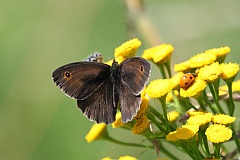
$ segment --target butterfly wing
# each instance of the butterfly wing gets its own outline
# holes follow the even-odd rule
[[[141,99],[140,94],[143,89],[145,86],[148,80],[150,75],[151,67],[150,65],[145,59],[137,57],[136,57],[125,60],[121,63],[119,67],[120,75],[121,81],[120,79],[119,90],[119,94],[120,108],[122,115],[122,121],[126,123],[126,122],[131,121],[133,117],[138,113],[136,112],[140,109]]]
[[[134,95],[139,95],[144,88],[145,87],[150,75],[151,70],[151,66],[149,62],[146,60],[142,58],[138,57],[133,57],[135,58],[131,58],[127,59],[120,64],[120,72],[121,82],[126,85],[128,86],[128,87]]]
[[[77,63],[73,63],[67,64],[58,68],[54,71],[53,70],[52,76],[54,83],[67,95],[75,99],[85,99],[92,95],[101,85],[104,81],[106,79],[110,76],[111,72],[110,71],[110,66],[102,63],[92,62],[75,62]]]
[[[83,100],[78,100],[77,103],[78,107],[80,108],[84,115],[85,115],[91,120],[93,120],[97,122],[98,123],[102,123],[109,124],[115,121],[115,117],[116,113],[118,100],[114,99],[114,85],[111,80],[111,76],[110,78],[105,79],[103,83],[101,83],[100,87],[90,96],[87,98]]]
[[[140,109],[141,99],[140,95],[134,95],[131,91],[128,86],[122,83],[123,84],[120,84],[119,96],[120,104],[120,108],[122,116],[122,122],[127,123],[127,122],[132,120],[132,118],[136,115],[138,110]]]

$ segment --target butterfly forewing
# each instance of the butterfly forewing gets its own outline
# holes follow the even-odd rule
[[[77,103],[78,107],[80,108],[84,115],[86,115],[90,120],[94,120],[95,121],[98,123],[103,123],[107,124],[111,123],[115,121],[115,116],[117,108],[117,101],[114,101],[114,85],[112,82],[110,77],[107,79],[105,79],[98,89],[90,96],[86,99],[82,100],[78,100]]]
[[[75,62],[77,63],[72,63],[62,66],[55,70],[52,74],[53,80],[58,87],[66,94],[71,97],[77,99],[85,99],[87,98],[98,89],[105,79],[109,77],[111,73],[110,70],[110,66],[107,65],[102,63],[92,62]]]
[[[138,57],[133,57],[135,58],[130,58],[122,62],[119,67],[120,67],[120,74],[121,82],[126,84],[129,87],[133,94],[138,95],[139,95],[145,86],[149,78],[151,70],[151,66],[150,65],[145,59]]]

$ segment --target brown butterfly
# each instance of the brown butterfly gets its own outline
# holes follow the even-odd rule
[[[122,122],[127,123],[125,122],[131,121],[136,114],[140,107],[141,101],[140,94],[147,82],[149,78],[151,70],[151,66],[148,61],[142,58],[138,57],[133,57],[125,60],[119,64],[114,60],[112,66],[102,63],[94,62],[88,61],[90,62],[78,62],[67,64],[58,68],[52,73],[52,77],[55,84],[67,95],[77,100],[77,104],[83,113],[85,115],[91,120],[101,123],[109,124],[115,121],[115,117],[119,102],[121,114],[122,112]]]

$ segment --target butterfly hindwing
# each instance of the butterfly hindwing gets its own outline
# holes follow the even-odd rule
[[[148,61],[142,58],[138,57],[135,57],[127,59],[120,64],[120,76],[122,83],[124,83],[127,85],[134,95],[139,95],[145,86],[149,78],[151,70],[151,66]]]
[[[122,116],[122,122],[127,123],[127,122],[132,120],[132,118],[136,115],[138,110],[140,109],[141,99],[140,95],[134,95],[127,85],[125,83],[121,83],[119,89],[119,93],[120,109]]]
[[[107,65],[102,63],[92,62],[78,62],[74,63],[71,63],[60,67],[53,71],[52,76],[54,82],[64,93],[73,98],[78,99],[85,99],[95,92],[103,82],[105,79],[109,77],[111,73],[110,70],[110,66]]]
[[[78,100],[77,103],[78,107],[80,108],[84,115],[85,115],[91,120],[93,120],[97,122],[98,123],[102,123],[109,124],[115,121],[115,116],[117,108],[117,105],[118,101],[116,100],[114,100],[114,85],[111,80],[111,78],[107,78],[109,79],[105,79],[98,89],[90,96],[86,99],[82,100]]]

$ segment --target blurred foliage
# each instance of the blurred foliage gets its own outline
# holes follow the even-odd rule
[[[59,66],[70,62],[79,61],[95,51],[101,52],[106,60],[112,59],[114,48],[131,37],[127,37],[126,16],[127,12],[123,1],[101,0],[84,1],[70,0],[44,0],[40,1],[26,0],[21,1],[13,0],[0,0],[0,65],[1,80],[0,103],[0,159],[22,160],[31,159],[99,159],[106,156],[117,157],[124,155],[139,155],[139,159],[156,159],[155,155],[148,151],[142,155],[143,150],[134,148],[127,148],[100,141],[89,144],[83,139],[93,123],[86,119],[76,107],[76,102],[65,96],[54,84],[51,79],[51,72]],[[197,53],[208,49],[228,45],[232,50],[226,61],[232,61],[240,63],[239,45],[240,29],[240,1],[235,0],[231,1],[216,0],[210,1],[174,1],[153,0],[144,2],[146,12],[154,26],[162,42],[172,44],[175,48],[173,55],[173,62],[178,63],[187,59]],[[121,132],[109,129],[116,137],[125,136],[124,130]],[[139,53],[148,47],[147,43],[143,43]],[[144,35],[140,32],[136,35],[145,42]],[[126,140],[133,140],[133,137],[126,137]],[[134,141],[142,141],[142,139],[134,138]]]

